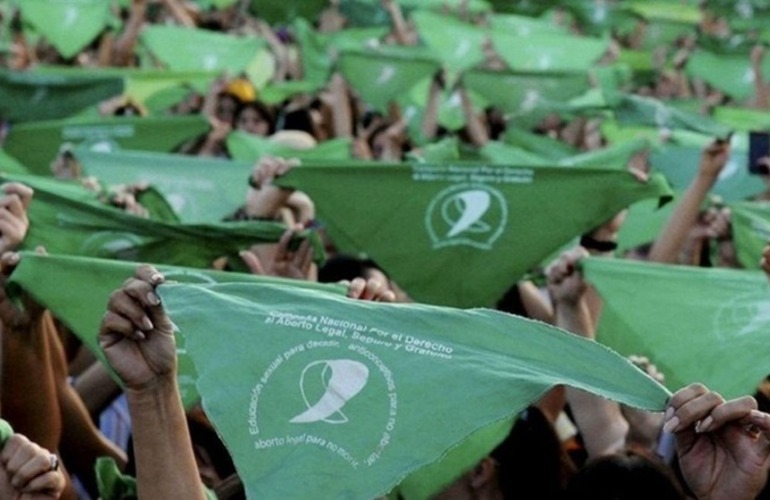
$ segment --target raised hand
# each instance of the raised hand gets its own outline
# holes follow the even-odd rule
[[[582,247],[576,247],[564,253],[552,264],[546,269],[546,273],[548,284],[548,289],[554,302],[559,303],[564,302],[572,304],[576,303],[582,299],[587,288],[587,285],[577,267],[579,261],[588,256],[588,252]]]
[[[296,234],[295,230],[288,229],[282,236],[277,245],[256,245],[248,250],[241,251],[239,255],[252,274],[307,280],[313,278],[313,249],[309,238],[305,238],[300,244],[296,251],[292,251],[289,247],[292,239]]]
[[[176,370],[176,351],[173,326],[162,306],[155,290],[158,285],[164,282],[164,277],[154,268],[148,265],[141,265],[137,269],[134,277],[129,279],[110,296],[107,309],[102,321],[99,334],[99,343],[110,364],[128,388],[141,389],[149,386],[161,379],[174,377]]]
[[[770,466],[770,415],[757,410],[757,403],[751,396],[726,401],[718,394],[699,384],[692,384],[676,392],[671,398],[665,417],[664,431],[674,432],[681,471],[688,485],[698,499],[754,499],[765,484]]]
[[[3,195],[0,199],[0,253],[16,250],[23,241],[29,228],[29,221],[27,216],[27,212],[33,196],[33,190],[22,183],[6,183],[1,188]]]
[[[387,284],[376,278],[371,278],[367,279],[361,278],[355,278],[347,284],[347,297],[352,299],[391,303],[396,301],[395,293],[387,286]]]
[[[0,498],[18,500],[58,499],[65,488],[65,480],[63,472],[59,467],[59,461],[58,457],[34,443],[21,434],[14,434],[7,441],[0,454]]]

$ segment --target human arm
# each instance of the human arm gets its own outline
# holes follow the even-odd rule
[[[161,0],[161,2],[166,8],[173,18],[181,25],[188,28],[192,28],[196,27],[196,22],[194,18],[185,6],[180,0]]]
[[[726,401],[717,393],[700,384],[692,384],[677,391],[670,399],[666,413],[664,430],[674,433],[676,449],[682,474],[691,490],[699,500],[753,500],[765,485],[770,464],[770,415],[757,410],[757,402],[749,396]]]
[[[489,133],[485,124],[480,117],[474,110],[473,103],[464,87],[459,87],[458,91],[460,94],[462,108],[466,122],[466,129],[473,145],[480,147],[485,145],[490,140]]]
[[[309,238],[303,239],[298,248],[293,251],[289,248],[292,240],[296,235],[295,230],[289,229],[282,236],[277,245],[255,245],[248,250],[241,251],[239,255],[252,274],[281,277],[285,278],[315,281],[317,273],[313,261],[313,249]]]
[[[295,159],[288,159],[272,157],[263,157],[255,167],[251,179],[246,199],[245,212],[250,218],[275,218],[280,208],[284,206],[292,192],[288,189],[279,188],[273,184],[274,179],[286,173],[293,167],[299,165],[299,161]]]
[[[708,146],[703,152],[698,173],[689,186],[650,250],[649,260],[653,262],[668,263],[675,262],[691,228],[697,219],[701,204],[715,183],[729,156],[730,147],[728,142],[717,140]]]
[[[618,451],[624,447],[629,426],[622,414],[620,407],[616,402],[579,390],[567,387],[567,397],[575,422],[581,433],[589,459]],[[586,291],[588,287],[577,267],[580,260],[588,255],[580,246],[564,253],[547,271],[548,285],[555,308],[556,326],[594,341],[595,336],[594,327],[586,300]]]
[[[754,91],[755,93],[752,104],[754,108],[761,109],[766,109],[770,108],[770,87],[764,78],[762,65],[764,57],[764,48],[760,43],[752,49],[750,56],[751,69],[753,74]]]
[[[137,268],[135,275],[111,295],[99,332],[99,343],[108,361],[124,383],[133,429],[133,439],[136,461],[138,496],[142,498],[205,499],[195,460],[193,450],[176,380],[177,364],[173,325],[163,309],[155,289],[165,278],[151,266],[142,265]]]
[[[438,117],[442,91],[444,84],[443,70],[439,70],[432,80],[430,86],[421,130],[425,139],[434,139],[438,130]]]
[[[148,0],[132,0],[130,13],[122,34],[112,45],[112,52],[111,65],[118,66],[129,66],[133,60],[135,47],[142,27],[146,18]]]
[[[417,40],[417,34],[412,31],[407,23],[400,6],[395,0],[380,0],[383,6],[390,16],[393,24],[393,34],[397,43],[400,45],[414,45]]]

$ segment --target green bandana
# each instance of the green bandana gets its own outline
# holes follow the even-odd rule
[[[626,360],[598,344],[539,323],[493,311],[463,311],[419,305],[397,305],[356,301],[320,292],[265,285],[225,284],[197,286],[171,285],[158,288],[165,307],[186,340],[186,348],[195,363],[203,407],[227,445],[250,498],[374,498],[388,492],[408,474],[440,459],[446,452],[474,432],[516,414],[556,384],[568,384],[632,406],[661,411],[669,393]]]

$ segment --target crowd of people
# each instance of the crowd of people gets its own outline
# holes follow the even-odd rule
[[[611,148],[606,123],[613,120],[609,98],[600,107],[576,105],[571,95],[561,103],[532,107],[524,118],[480,97],[449,67],[440,67],[425,83],[422,110],[412,112],[406,95],[396,96],[384,107],[372,105],[345,72],[330,64],[325,80],[274,99],[268,90],[308,82],[313,60],[299,23],[260,18],[260,2],[228,2],[205,6],[185,0],[133,0],[111,7],[122,27],[103,31],[73,57],[65,57],[17,7],[2,11],[10,45],[0,56],[3,66],[21,75],[54,65],[93,71],[146,66],[153,59],[140,39],[146,26],[174,25],[264,41],[270,63],[268,77],[257,85],[253,73],[209,72],[206,89],[181,80],[176,99],[159,108],[127,92],[93,104],[82,116],[100,118],[199,115],[207,118],[207,132],[176,145],[173,154],[233,160],[233,134],[259,137],[284,156],[260,155],[224,223],[281,223],[284,233],[271,244],[257,243],[238,249],[239,263],[229,256],[210,262],[210,269],[322,283],[343,283],[351,300],[411,303],[410,291],[391,278],[389,270],[365,254],[345,253],[326,231],[311,195],[279,186],[276,180],[314,161],[304,154],[336,139],[346,146],[344,162],[431,162],[490,161],[483,151],[492,143],[504,143],[513,131],[529,139],[507,150],[556,163],[559,150],[575,156]],[[98,336],[101,355],[97,357],[69,326],[29,294],[0,293],[2,344],[0,396],[0,498],[181,498],[246,498],[239,472],[250,465],[235,463],[200,402],[186,408],[180,400],[174,325],[156,291],[166,280],[157,267],[166,262],[144,262],[109,298]],[[568,386],[556,386],[519,413],[510,433],[471,468],[432,494],[439,499],[497,499],[501,498],[596,499],[672,498],[727,499],[770,498],[770,390],[766,379],[744,397],[728,399],[694,379],[690,385],[674,388],[664,413],[641,411]],[[566,38],[599,40],[595,32],[605,29],[607,48],[585,72],[593,90],[608,91],[589,70],[628,63],[628,54],[646,55],[650,62],[643,75],[635,69],[613,91],[652,99],[664,107],[681,106],[705,121],[718,119],[716,111],[725,106],[762,115],[770,106],[761,29],[735,27],[721,2],[676,2],[662,18],[646,17],[623,1],[551,2],[547,8],[532,7],[533,2],[442,2],[357,1],[329,0],[310,19],[316,41],[362,27],[353,4],[382,19],[361,47],[424,47],[426,37],[412,15],[428,9],[454,22],[482,29],[498,14],[518,23],[549,26]],[[617,241],[630,212],[623,210],[587,232],[576,230],[569,248],[551,248],[543,258],[543,280],[511,275],[511,288],[496,302],[499,310],[541,321],[595,342],[604,300],[583,275],[580,262],[588,258],[620,258],[701,268],[741,268],[732,231],[730,207],[710,196],[734,156],[738,134],[712,137],[688,129],[702,153],[689,183],[679,186],[674,208],[652,239],[619,251]],[[5,286],[28,249],[35,193],[23,180],[3,183],[0,204],[0,269]],[[104,203],[140,219],[156,216],[142,201],[143,183],[109,186],[86,175],[70,142],[43,169],[51,176],[99,193]],[[744,57],[752,88],[747,99],[687,72],[688,61],[700,48],[732,42]],[[653,172],[649,156],[656,145],[672,144],[681,131],[667,121],[641,131],[655,140],[624,158],[622,168],[643,184]],[[481,56],[475,66],[489,72],[515,70],[489,37],[478,44]],[[630,353],[629,361],[662,384],[667,378],[646,353]],[[671,39],[656,39],[656,20],[681,28]],[[770,245],[752,271],[770,276]],[[745,198],[760,203],[769,197],[760,174],[759,188]],[[107,487],[107,469],[122,479],[123,490]],[[699,14],[695,22],[674,19],[679,10]],[[0,145],[19,123],[5,120]],[[589,12],[617,15],[606,26]],[[320,236],[326,256],[320,259],[312,241]],[[333,59],[340,47],[328,44],[326,57]],[[424,408],[426,426],[431,425],[431,408]],[[37,173],[42,166],[21,164]],[[454,108],[459,120],[446,118]]]

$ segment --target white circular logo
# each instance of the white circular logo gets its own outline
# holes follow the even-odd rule
[[[438,193],[431,201],[426,212],[425,223],[434,248],[455,245],[465,245],[487,250],[492,248],[493,243],[502,235],[508,218],[508,208],[506,200],[500,192],[489,186],[481,184],[462,184],[449,187]]]

